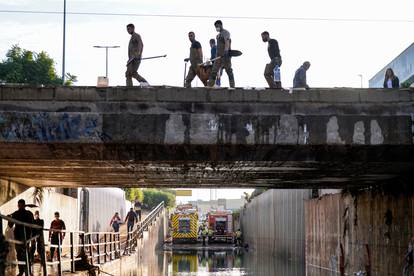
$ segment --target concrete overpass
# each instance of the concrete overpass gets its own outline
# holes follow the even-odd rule
[[[117,87],[104,88],[88,87],[32,87],[0,86],[0,178],[12,180],[33,186],[112,186],[225,187],[275,187],[290,188],[370,186],[387,182],[402,183],[414,176],[414,90],[351,89],[316,89],[291,93],[272,90],[187,89],[172,87],[135,88]]]

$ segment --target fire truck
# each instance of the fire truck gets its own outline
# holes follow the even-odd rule
[[[211,211],[207,214],[208,228],[213,230],[213,234],[212,241],[220,241],[225,242],[232,243],[234,238],[233,225],[233,216],[232,211],[224,210],[222,211]]]
[[[196,209],[191,205],[181,205],[177,206],[175,212],[171,216],[172,233],[173,243],[193,243],[197,242],[198,234],[198,214]]]

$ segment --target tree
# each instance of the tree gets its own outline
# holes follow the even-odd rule
[[[154,208],[163,201],[164,201],[166,207],[174,207],[175,205],[175,193],[171,190],[165,189],[161,190],[155,189],[145,189],[143,190],[144,196],[144,205],[146,205],[149,209],[153,209]]]
[[[137,188],[124,188],[126,199],[130,201],[134,201],[137,199],[141,202],[143,202],[144,198],[144,194],[142,190],[143,189]]]
[[[0,80],[4,82],[11,83],[31,84],[40,85],[58,85],[62,84],[62,79],[58,76],[54,67],[55,62],[47,53],[43,51],[39,53],[34,52],[20,48],[18,45],[13,45],[6,55],[6,59],[0,62]],[[71,85],[77,81],[77,77],[68,73],[66,76],[66,80],[65,85]]]

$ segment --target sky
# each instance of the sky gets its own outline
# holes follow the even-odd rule
[[[194,31],[203,48],[205,56],[209,56],[209,39],[217,36],[213,24],[216,19],[222,19],[224,26],[231,34],[233,49],[241,50],[243,55],[232,60],[237,87],[262,87],[266,85],[263,75],[264,67],[268,60],[266,43],[261,42],[260,32],[266,30],[279,42],[283,62],[281,70],[283,86],[290,88],[295,70],[307,59],[312,63],[307,75],[310,87],[359,87],[361,74],[364,88],[368,86],[368,80],[414,41],[413,33],[414,25],[414,1],[410,0],[363,0],[331,1],[325,0],[257,1],[224,1],[192,2],[181,0],[89,0],[67,0],[67,11],[89,13],[122,13],[146,15],[186,15],[184,17],[138,16],[108,16],[67,14],[66,71],[79,77],[77,85],[96,85],[97,77],[105,74],[105,50],[92,48],[96,45],[120,45],[119,49],[109,50],[109,85],[124,85],[129,36],[126,31],[125,25],[133,22],[144,43],[144,56],[168,54],[166,58],[143,61],[139,71],[152,85],[182,86],[184,74],[184,58],[188,56],[190,44],[187,35],[189,31]],[[57,72],[61,75],[62,49],[62,14],[40,14],[6,13],[1,11],[63,11],[63,0],[0,0],[0,56],[1,60],[13,44],[36,52],[45,51],[56,61]],[[227,76],[223,77],[223,85],[228,86]],[[193,86],[201,85],[200,81],[194,81]],[[257,17],[251,19],[233,17]],[[196,18],[187,16],[210,16]]]
[[[111,86],[124,85],[129,35],[126,31],[126,25],[133,22],[144,43],[143,57],[167,54],[166,58],[143,61],[139,71],[152,85],[182,86],[184,75],[184,58],[188,57],[190,44],[187,35],[189,31],[194,31],[203,48],[205,58],[209,57],[209,39],[216,36],[214,20],[221,19],[225,28],[231,33],[232,48],[243,51],[243,55],[232,60],[237,87],[265,87],[266,83],[263,74],[265,64],[270,61],[267,52],[267,44],[262,42],[260,34],[265,30],[279,42],[283,63],[281,69],[283,87],[291,87],[295,70],[306,60],[311,61],[311,67],[307,73],[308,84],[312,87],[360,87],[362,79],[363,87],[369,86],[367,81],[414,41],[414,1],[410,0],[349,0],[345,1],[329,0],[299,0],[281,1],[257,0],[253,1],[229,0],[224,1],[144,0],[67,0],[67,12],[88,13],[87,15],[68,14],[66,32],[66,71],[78,77],[77,85],[96,85],[97,77],[105,75],[105,50],[93,48],[94,45],[117,45],[121,48],[109,50],[109,82]],[[16,44],[23,48],[37,52],[46,51],[56,62],[57,73],[61,75],[63,19],[62,14],[40,14],[12,13],[4,11],[42,11],[63,12],[63,0],[0,0],[0,59],[4,59],[7,51]],[[239,198],[244,190],[220,190],[218,197]],[[209,189],[194,190],[191,200],[199,198],[209,200],[210,194]],[[95,15],[90,13],[114,13],[131,15]],[[145,16],[141,15],[183,15],[183,17],[165,16]],[[224,87],[229,84],[225,75],[222,82]],[[202,82],[194,80],[192,86],[200,86]]]

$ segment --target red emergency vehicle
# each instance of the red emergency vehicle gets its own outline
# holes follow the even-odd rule
[[[233,215],[231,211],[224,210],[222,211],[211,211],[207,214],[208,226],[209,229],[213,230],[212,240],[215,241],[233,242],[234,235],[233,228]]]

